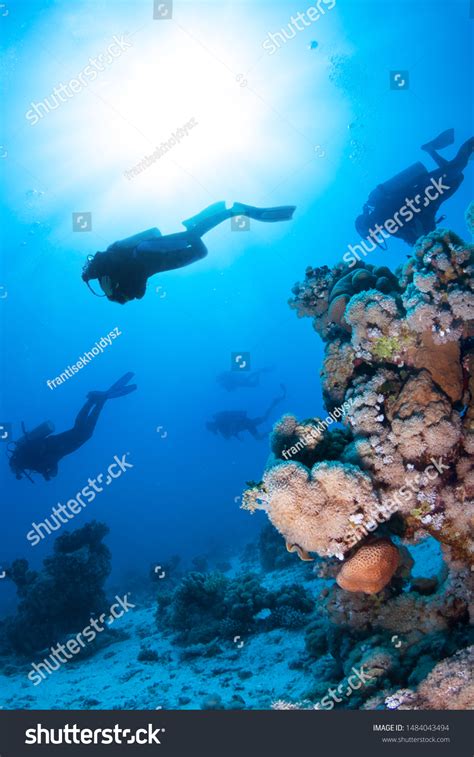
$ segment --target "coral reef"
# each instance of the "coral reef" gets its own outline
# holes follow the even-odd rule
[[[449,231],[439,230],[419,240],[408,262],[394,273],[359,262],[351,269],[348,265],[307,269],[305,283],[296,285],[290,304],[300,316],[311,316],[314,327],[326,343],[326,355],[322,373],[324,398],[329,412],[343,403],[351,403],[348,413],[340,419],[347,427],[311,435],[307,430],[312,421],[300,423],[292,416],[286,416],[276,424],[271,440],[272,456],[262,482],[244,492],[243,508],[264,510],[288,543],[323,556],[350,557],[350,550],[383,526],[391,532],[412,542],[429,534],[450,548],[447,560],[472,561],[474,551],[470,526],[474,512],[474,475],[472,457],[474,446],[474,347],[474,248]]]
[[[465,709],[470,710],[474,709],[474,681],[472,675],[472,671],[474,664],[474,645],[460,651],[453,656],[438,663],[421,683],[416,692],[405,690],[399,691],[387,698],[386,704],[391,709],[399,709],[404,710],[421,709],[428,710]]]
[[[178,587],[167,596],[158,596],[157,622],[159,627],[174,632],[176,641],[189,647],[213,644],[219,639],[228,639],[243,634],[247,635],[277,627],[296,628],[307,623],[314,604],[307,592],[298,585],[284,585],[276,592],[264,588],[256,573],[243,573],[232,580],[217,572],[205,574],[192,572],[184,576]]]
[[[474,248],[446,229],[440,229],[418,240],[407,263],[395,271],[361,263],[307,269],[305,282],[295,285],[290,305],[300,317],[311,317],[314,329],[325,342],[325,357],[321,373],[324,402],[329,413],[346,406],[348,410],[338,418],[344,427],[313,433],[319,419],[300,422],[288,414],[277,423],[271,438],[271,455],[261,482],[245,490],[242,507],[252,513],[262,509],[290,548],[305,558],[311,554],[343,561],[339,572],[329,559],[326,577],[338,581],[322,592],[318,604],[321,619],[307,627],[307,650],[310,657],[330,655],[340,666],[332,669],[326,682],[339,685],[347,660],[367,666],[378,680],[376,688],[403,705],[406,690],[407,706],[431,708],[432,685],[452,687],[460,707],[467,707],[471,695],[460,673],[464,652],[454,653],[473,641],[469,623],[472,618],[474,480]],[[438,577],[410,576],[412,561],[406,548],[433,538],[441,545],[445,565]],[[345,706],[390,707],[371,687],[366,687]],[[403,634],[403,661],[395,641]],[[323,695],[318,684],[306,700]]]
[[[111,557],[109,549],[101,542],[108,532],[108,527],[104,524],[93,521],[72,532],[65,532],[54,541],[53,556],[45,558],[42,572],[30,570],[27,561],[23,559],[15,560],[6,571],[7,577],[15,583],[19,600],[17,615],[6,620],[2,627],[2,635],[16,652],[26,654],[43,649],[59,641],[65,634],[78,632],[89,623],[90,616],[105,611],[107,604],[103,586],[111,570]]]

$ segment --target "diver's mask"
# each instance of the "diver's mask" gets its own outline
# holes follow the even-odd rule
[[[23,467],[18,459],[17,445],[13,443],[7,447],[7,454],[9,458],[9,465],[17,480],[22,480],[23,477],[26,477],[31,483],[35,483],[31,476],[29,474],[27,470]]]
[[[124,304],[132,299],[119,292],[119,284],[113,282],[109,276],[101,276],[99,279],[100,286],[107,297],[109,299],[120,304]]]

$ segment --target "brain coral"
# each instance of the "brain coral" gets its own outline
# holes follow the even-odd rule
[[[377,539],[360,547],[353,555],[345,561],[337,576],[337,582],[340,587],[351,592],[363,592],[367,594],[375,594],[382,590],[389,582],[397,569],[400,561],[399,550],[387,539]]]

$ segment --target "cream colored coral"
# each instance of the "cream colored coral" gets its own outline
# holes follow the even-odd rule
[[[296,544],[308,552],[315,552],[322,556],[337,556],[341,558],[348,549],[361,538],[356,532],[350,518],[359,513],[367,520],[372,519],[380,503],[369,478],[354,466],[340,463],[318,463],[309,471],[299,463],[285,463],[274,467],[265,474],[263,484],[265,495],[263,502],[256,504],[254,508],[264,509],[272,523],[290,545]]]

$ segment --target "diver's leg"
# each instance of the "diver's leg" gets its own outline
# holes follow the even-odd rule
[[[224,221],[236,216],[245,216],[263,222],[273,222],[290,220],[295,210],[295,206],[285,206],[262,208],[235,202],[231,208],[227,209],[224,202],[220,202],[210,206],[196,216],[182,223],[186,228],[199,236],[203,235]]]
[[[200,237],[226,220],[230,219],[235,214],[231,209],[227,209],[225,202],[219,202],[211,205],[195,216],[182,222],[185,228]]]
[[[283,384],[281,386],[282,391],[281,395],[276,397],[271,403],[266,412],[261,416],[252,420],[252,422],[256,427],[260,425],[268,419],[273,410],[286,396],[286,390]]]
[[[428,146],[424,148],[425,150],[440,168],[443,168],[449,165],[450,161],[444,158],[439,154],[435,148]]]
[[[445,167],[449,161],[440,156],[437,150],[448,147],[454,143],[454,128],[449,129],[444,131],[432,140],[421,147],[421,149],[427,152],[437,164],[441,168]]]
[[[139,245],[137,253],[144,268],[147,278],[160,272],[183,268],[202,259],[207,256],[207,249],[201,239],[193,233],[183,232],[166,238],[166,245],[169,249],[163,249],[163,239],[152,240]]]
[[[86,441],[91,438],[96,426],[98,419],[108,397],[104,397],[92,404],[88,401],[77,416],[74,428],[82,437]]]
[[[92,399],[88,399],[77,415],[75,420],[74,427],[76,429],[82,427],[86,421],[90,411],[94,406],[96,402]]]
[[[106,397],[96,402],[88,400],[78,413],[73,428],[67,431],[47,439],[48,451],[53,451],[58,460],[65,456],[70,454],[78,449],[92,437],[96,424],[107,398]]]
[[[255,419],[255,421],[247,427],[247,429],[254,439],[260,441],[266,438],[267,438],[268,434],[263,433],[259,433],[257,427],[259,420],[260,419]]]
[[[65,456],[77,450],[82,444],[82,440],[79,439],[76,429],[73,428],[69,430],[56,435],[47,437],[44,442],[44,455],[47,460],[50,461],[54,460],[58,462]]]
[[[471,137],[461,146],[457,154],[453,160],[449,162],[449,167],[457,173],[462,173],[474,151],[474,137]]]

